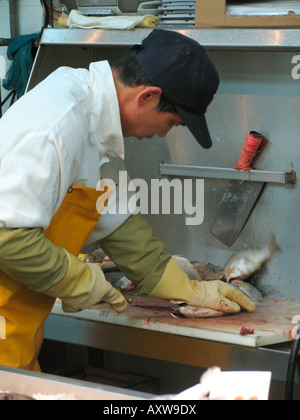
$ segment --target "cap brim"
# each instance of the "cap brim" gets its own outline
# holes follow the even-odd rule
[[[212,141],[209,132],[205,116],[203,114],[202,116],[190,113],[177,106],[177,110],[184,122],[184,123],[189,129],[197,141],[203,148],[208,149],[212,147]]]

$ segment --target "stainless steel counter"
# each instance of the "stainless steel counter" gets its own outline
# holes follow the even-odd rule
[[[156,313],[141,309],[128,311],[122,315],[118,315],[107,305],[101,305],[89,310],[74,314],[64,314],[58,301],[51,315],[46,322],[45,337],[47,339],[110,351],[204,368],[218,366],[223,370],[258,370],[271,371],[273,375],[273,380],[285,381],[291,344],[287,341],[291,339],[290,333],[286,334],[283,330],[283,318],[275,320],[281,332],[275,330],[275,326],[272,321],[261,318],[261,332],[255,331],[256,337],[247,336],[243,337],[239,336],[240,326],[254,327],[251,323],[251,314],[242,314],[239,322],[236,317],[213,321],[207,327],[208,334],[206,336],[205,325],[208,320],[200,320],[196,329],[196,322],[193,327],[188,327],[189,323],[184,320],[172,324],[172,320],[164,318]],[[257,337],[265,331],[267,336],[272,337],[280,344],[269,346],[253,346],[254,342],[260,343]],[[287,331],[293,327],[289,319],[286,324]],[[298,375],[295,382],[300,383],[300,379]],[[248,315],[249,323],[245,324]]]

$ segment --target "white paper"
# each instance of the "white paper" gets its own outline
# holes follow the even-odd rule
[[[175,400],[198,400],[205,399],[205,397],[210,400],[246,400],[268,400],[271,382],[272,372],[252,371],[222,372],[220,368],[215,367],[207,370],[202,376],[199,384],[182,392],[174,397]]]
[[[227,11],[233,16],[278,16],[287,15],[291,12],[300,15],[300,4],[299,0],[271,0],[269,1],[263,1],[241,2],[233,3],[227,2]]]

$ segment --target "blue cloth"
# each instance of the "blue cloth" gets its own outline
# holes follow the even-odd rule
[[[3,82],[3,87],[7,90],[15,90],[17,94],[18,98],[24,95],[32,67],[34,58],[32,52],[32,46],[35,40],[40,39],[40,32],[21,36],[11,39],[8,46],[7,53],[8,58],[12,63],[9,69]]]

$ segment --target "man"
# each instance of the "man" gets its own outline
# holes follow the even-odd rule
[[[136,283],[143,294],[158,298],[183,300],[192,305],[208,307],[232,313],[240,312],[241,308],[251,311],[255,310],[255,305],[241,293],[225,283],[191,281],[171,256],[163,253],[163,244],[153,237],[151,229],[140,214],[105,214],[100,218],[99,203],[106,204],[110,191],[108,186],[97,192],[94,188],[100,179],[118,172],[124,158],[124,137],[149,138],[156,134],[164,137],[172,127],[185,123],[204,148],[212,146],[204,115],[207,107],[217,92],[219,81],[216,69],[204,50],[198,43],[174,32],[155,30],[134,53],[122,59],[111,68],[107,62],[92,63],[89,70],[61,67],[17,102],[4,116],[0,122],[0,315],[6,320],[6,340],[0,340],[0,364],[29,369],[39,370],[37,359],[43,338],[43,327],[57,297],[62,300],[64,310],[74,312],[85,309],[101,301],[107,301],[117,312],[125,311],[127,304],[123,296],[107,282],[97,265],[83,263],[76,257],[84,245],[98,240],[106,253],[129,279]],[[117,199],[124,206],[124,198],[120,195]]]

